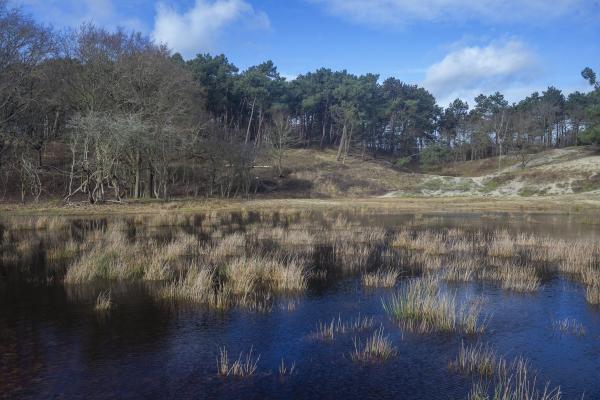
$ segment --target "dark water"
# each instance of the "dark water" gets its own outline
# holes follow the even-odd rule
[[[600,308],[587,305],[582,286],[560,278],[545,283],[540,291],[532,295],[510,294],[491,284],[472,283],[446,287],[460,298],[482,296],[486,299],[484,311],[490,317],[486,333],[478,337],[444,334],[421,335],[405,332],[386,318],[380,302],[394,290],[364,290],[356,278],[349,278],[323,288],[311,290],[296,299],[296,308],[290,311],[276,305],[270,313],[253,313],[236,310],[221,313],[199,309],[171,308],[157,302],[150,293],[153,288],[142,285],[114,285],[112,291],[115,307],[107,318],[92,312],[97,289],[89,287],[10,285],[0,290],[0,397],[14,399],[125,399],[129,398],[224,399],[465,399],[472,385],[472,378],[450,371],[447,364],[455,358],[461,345],[479,341],[489,344],[508,358],[524,355],[539,372],[539,379],[551,381],[551,386],[560,386],[565,398],[600,399]],[[365,339],[372,331],[339,335],[332,341],[319,341],[310,337],[319,321],[326,322],[339,317],[346,320],[359,316],[372,316],[391,338],[398,351],[395,357],[383,363],[361,364],[353,362],[350,357],[355,337]],[[226,346],[232,359],[251,349],[260,356],[257,375],[246,379],[217,377],[216,362],[220,346]],[[560,335],[552,328],[552,321],[572,317],[586,328],[586,336]],[[295,361],[296,373],[292,376],[280,377],[277,371],[282,357],[288,365]],[[587,229],[572,227],[573,235],[591,233]]]

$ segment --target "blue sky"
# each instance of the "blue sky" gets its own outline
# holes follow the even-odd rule
[[[503,92],[509,100],[516,101],[536,90],[540,91],[553,84],[566,92],[589,90],[579,73],[586,65],[600,70],[600,0],[181,0],[177,1],[135,0],[10,0],[40,21],[61,28],[91,21],[111,29],[120,26],[141,31],[168,45],[188,58],[202,52],[225,53],[231,61],[243,69],[271,58],[283,75],[290,78],[323,66],[334,69],[344,69],[357,74],[371,72],[380,74],[382,78],[393,76],[406,82],[422,85],[435,94],[440,104],[445,105],[454,98],[460,97],[470,102],[479,93]]]

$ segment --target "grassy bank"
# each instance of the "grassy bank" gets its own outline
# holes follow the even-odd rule
[[[264,199],[240,200],[195,200],[183,199],[169,202],[153,201],[136,201],[95,205],[84,204],[64,205],[57,201],[26,204],[10,203],[0,203],[0,215],[4,217],[11,216],[94,216],[121,215],[153,215],[158,214],[251,211],[259,212],[263,211],[287,213],[310,210],[319,211],[333,210],[358,212],[366,214],[377,213],[448,213],[493,212],[547,213],[566,214],[600,214],[600,196],[589,194],[521,198],[507,197],[449,197],[351,198],[321,199]]]

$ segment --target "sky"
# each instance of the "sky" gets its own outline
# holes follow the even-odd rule
[[[579,73],[587,66],[600,70],[600,0],[176,0],[9,0],[39,21],[59,29],[76,26],[84,22],[92,22],[110,29],[121,28],[140,31],[189,59],[200,53],[224,54],[241,70],[269,59],[274,61],[282,75],[289,79],[321,67],[348,71],[355,74],[378,73],[381,79],[395,77],[408,83],[421,85],[435,95],[440,105],[445,106],[457,97],[472,103],[474,96],[501,91],[511,103],[552,85],[568,93],[590,89]]]

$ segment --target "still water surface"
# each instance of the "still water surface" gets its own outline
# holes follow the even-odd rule
[[[484,309],[489,318],[487,332],[478,338],[452,334],[421,335],[403,331],[384,315],[381,302],[396,289],[366,290],[358,279],[350,277],[312,288],[295,299],[296,309],[286,310],[285,301],[268,313],[238,311],[218,312],[193,308],[164,306],[151,295],[152,287],[144,284],[113,284],[111,290],[115,306],[108,317],[97,316],[92,310],[97,288],[86,286],[34,285],[21,282],[0,286],[0,397],[9,399],[113,399],[117,398],[242,399],[457,399],[466,398],[474,379],[448,370],[448,363],[455,358],[461,345],[481,341],[509,358],[525,356],[543,379],[560,386],[565,398],[600,399],[600,308],[586,304],[584,290],[580,285],[559,277],[543,284],[541,291],[531,295],[508,293],[493,284],[473,283],[447,286],[458,298],[482,296],[486,299]],[[316,324],[340,317],[347,320],[360,316],[372,316],[391,338],[398,351],[398,355],[385,363],[357,364],[350,359],[354,338],[365,340],[369,333],[340,335],[328,342],[311,339]],[[539,218],[529,223],[513,223],[507,218],[488,220],[435,216],[431,224],[450,225],[498,225],[512,230],[544,232],[550,235],[597,236],[596,227],[554,217]],[[224,378],[217,376],[216,362],[220,346],[226,346],[231,358],[251,349],[260,357],[257,376],[246,379]],[[559,335],[552,327],[552,321],[573,317],[586,328],[586,336]],[[296,363],[296,374],[280,378],[277,371],[283,357],[286,364]],[[401,224],[404,216],[371,219],[369,223],[390,225]]]

